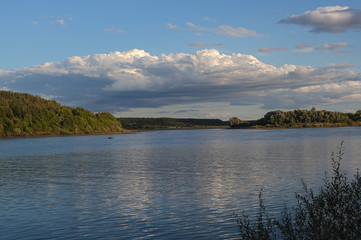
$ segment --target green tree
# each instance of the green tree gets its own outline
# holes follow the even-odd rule
[[[237,126],[241,124],[243,122],[237,117],[233,117],[229,119],[229,123],[231,127]]]
[[[113,132],[118,132],[123,131],[121,125],[114,116],[108,113],[104,113],[94,114],[82,108],[73,108],[62,105],[54,101],[49,101],[38,96],[34,96],[24,93],[17,93],[6,91],[0,91],[0,136],[20,136],[46,134],[60,134],[83,133],[94,133],[106,131]],[[98,118],[98,116],[103,116],[103,118]]]

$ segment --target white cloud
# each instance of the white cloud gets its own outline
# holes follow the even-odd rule
[[[203,18],[203,20],[210,22],[217,22],[217,19],[208,17],[204,17],[206,18]]]
[[[318,33],[322,32],[335,33],[340,33],[345,32],[350,29],[361,29],[361,10],[357,9],[352,9],[347,6],[329,6],[325,7],[320,7],[315,10],[311,11],[307,11],[298,15],[292,15],[286,19],[279,21],[279,23],[288,23],[300,25],[305,26],[312,26],[312,32],[316,32]]]
[[[260,47],[258,51],[263,53],[267,53],[273,51],[286,51],[289,49],[285,48],[272,48],[262,47],[261,49]]]
[[[217,22],[217,19],[208,17],[204,17],[203,20],[211,22]]]
[[[144,108],[149,108],[179,104],[192,104],[212,102],[220,102],[246,106],[251,105],[262,105],[268,109],[287,107],[296,108],[323,103],[344,102],[353,101],[361,91],[361,75],[352,71],[347,64],[336,64],[319,68],[314,68],[309,66],[285,65],[278,67],[261,62],[253,56],[238,53],[230,54],[223,54],[214,49],[208,49],[197,51],[193,53],[178,53],[159,56],[154,56],[144,50],[135,49],[124,52],[114,52],[81,57],[73,56],[61,62],[50,62],[31,67],[6,71],[0,71],[0,87],[8,89],[51,97],[71,106],[81,106],[94,111],[106,111],[117,112],[121,109]],[[348,98],[343,96],[353,96]]]
[[[218,35],[222,35],[235,37],[254,36],[258,36],[258,34],[254,31],[239,27],[237,28],[230,26],[226,25],[222,25],[215,29],[215,31]]]
[[[350,68],[354,66],[353,64],[347,63],[332,63],[328,64],[325,68],[331,69],[329,68],[338,69]]]
[[[311,47],[303,47],[305,48],[300,48],[295,51],[295,52],[300,53],[309,53],[315,51],[315,48]]]
[[[309,46],[305,43],[298,43],[296,47],[298,49],[302,49],[306,47],[307,47]]]
[[[175,25],[170,23],[166,23],[166,24],[169,29],[176,30],[183,30],[181,28]]]
[[[200,36],[200,32],[209,32],[217,34],[217,35],[235,37],[258,36],[260,35],[255,31],[246,29],[246,28],[237,27],[233,27],[228,25],[221,25],[217,27],[213,28],[208,28],[196,25],[191,22],[186,22],[186,24],[189,28],[190,30],[199,31],[195,34]],[[168,23],[167,24],[168,28],[175,30],[183,30],[183,29],[175,25]]]
[[[104,31],[107,33],[111,33],[120,34],[124,33],[124,31],[122,29],[114,27],[110,28],[106,28]]]
[[[67,25],[66,24],[64,19],[58,19],[50,22],[52,23],[50,24],[55,24],[63,26]]]
[[[211,113],[206,113],[204,116],[204,118],[215,119],[228,119],[233,116],[231,113],[226,112],[226,113],[210,112]]]
[[[315,48],[317,50],[337,50],[341,48],[342,47],[348,47],[348,44],[344,42],[340,42],[336,43],[328,44],[326,43],[324,44]]]
[[[294,92],[306,93],[317,93],[321,92],[340,93],[344,93],[348,92],[350,88],[354,88],[361,89],[361,82],[357,81],[347,81],[349,82],[337,83],[331,83],[322,85],[308,86],[299,88],[294,90]]]
[[[296,47],[297,50],[294,52],[310,53],[308,52],[319,51],[323,51],[327,53],[331,53],[333,51],[337,51],[341,49],[342,48],[347,48],[350,46],[345,42],[338,42],[336,43],[330,43],[332,44],[325,43],[319,46],[316,46],[316,44],[312,44],[298,43]]]
[[[190,22],[186,22],[187,27],[188,26],[192,29],[198,31],[207,31],[214,32],[214,29],[210,28],[206,28],[199,26],[196,25]]]

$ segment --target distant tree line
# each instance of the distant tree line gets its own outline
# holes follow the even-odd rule
[[[361,126],[361,110],[359,110],[355,113],[343,113],[335,111],[317,110],[314,107],[310,110],[302,110],[298,109],[291,111],[286,112],[279,110],[273,111],[266,113],[264,117],[258,120],[250,121],[242,121],[236,117],[231,118],[229,122],[231,128],[260,128],[264,127],[287,128],[315,127],[323,127],[346,126]]]
[[[64,106],[57,102],[44,99],[38,96],[34,96],[26,93],[18,93],[7,91],[0,91],[0,136],[23,136],[42,135],[65,134],[89,134],[103,132],[119,132],[123,130],[121,124],[114,116],[107,112],[94,114],[89,111],[79,107],[75,108]]]
[[[229,121],[223,121],[219,119],[195,119],[189,118],[191,119],[171,118],[163,117],[161,118],[118,118],[123,127],[127,129],[158,129],[181,128],[192,128],[215,127],[224,127],[229,126]]]

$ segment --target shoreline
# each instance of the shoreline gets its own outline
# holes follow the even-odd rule
[[[260,130],[264,130],[281,129],[304,129],[321,128],[332,128],[349,127],[361,127],[361,125],[356,124],[354,125],[342,125],[336,126],[338,125],[332,126],[307,126],[305,127],[301,126],[289,127],[269,127],[258,125],[260,126],[254,127],[231,127],[228,129],[245,129]]]
[[[224,127],[226,126],[220,127],[215,126],[213,127],[198,127],[164,128],[142,129],[134,129],[126,130],[119,132],[97,132],[93,133],[61,134],[39,134],[24,136],[0,136],[0,140],[3,139],[7,139],[30,138],[36,138],[59,137],[63,137],[80,136],[103,135],[105,136],[116,135],[128,134],[141,132],[154,131],[177,130],[199,130],[214,129],[237,130],[271,130],[294,129],[301,129],[324,128],[330,128],[353,127],[361,127],[360,125],[345,125],[343,126],[334,126],[314,127],[310,126],[308,127],[260,127],[254,128],[250,127],[246,128],[238,128]]]
[[[133,130],[123,130],[125,131],[117,132],[101,132],[87,133],[83,133],[65,134],[37,134],[31,135],[13,136],[0,136],[0,140],[3,139],[9,139],[28,138],[38,138],[57,137],[62,137],[81,136],[102,135],[117,135],[133,133],[137,132],[139,131]]]

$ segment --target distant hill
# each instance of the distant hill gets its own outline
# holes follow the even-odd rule
[[[223,127],[229,127],[229,121],[223,121],[219,119],[194,119],[190,118],[186,119],[178,118],[171,118],[163,117],[161,118],[118,118],[124,128],[129,129],[163,129],[186,128],[200,128]]]
[[[44,99],[38,96],[34,96],[26,93],[18,93],[7,91],[0,91],[0,137],[19,136],[52,135],[87,134],[104,133],[121,132],[123,129],[120,123],[114,116],[107,112],[94,114],[89,111],[79,107],[75,108],[64,106],[57,102]]]

